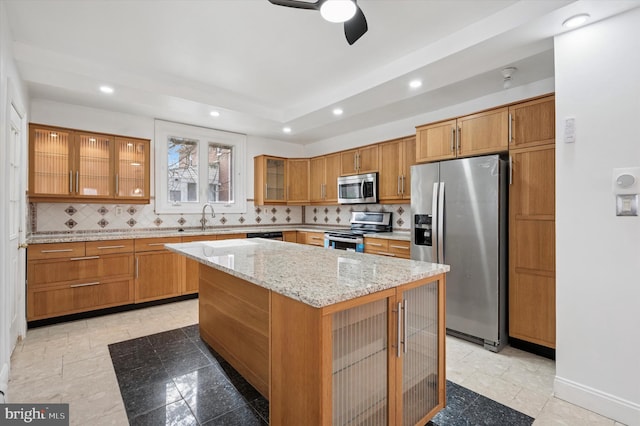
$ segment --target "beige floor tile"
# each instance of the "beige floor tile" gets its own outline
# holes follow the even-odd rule
[[[554,375],[540,371],[540,370],[533,371],[520,363],[515,363],[500,377],[509,382],[544,395],[552,395],[553,389]]]
[[[502,403],[529,416],[534,418],[538,417],[541,411],[551,396],[536,393],[527,389],[523,389],[511,400],[505,401]]]
[[[614,421],[582,408],[553,397],[547,402],[534,422],[534,426],[549,426],[553,425],[568,426],[614,426]]]
[[[102,373],[114,371],[111,359],[109,355],[104,355],[102,356],[73,362],[63,363],[63,367],[62,374],[63,380],[72,380],[89,376],[94,376]]]
[[[115,397],[111,392],[98,392],[87,397],[69,401],[70,417],[70,425],[94,425],[93,420],[119,413],[124,410],[124,406],[120,397]]]
[[[463,386],[498,402],[505,404],[505,402],[513,400],[522,388],[501,378],[478,371],[467,378],[463,381]]]

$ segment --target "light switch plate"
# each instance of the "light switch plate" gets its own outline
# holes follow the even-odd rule
[[[576,143],[576,125],[574,117],[567,117],[564,121],[564,143]]]
[[[638,194],[633,194],[629,195],[616,195],[616,216],[638,216]]]

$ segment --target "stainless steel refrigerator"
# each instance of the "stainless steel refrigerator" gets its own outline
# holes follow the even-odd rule
[[[506,300],[507,198],[506,162],[498,155],[459,159],[411,166],[411,188],[412,238],[411,259],[448,264],[452,268],[446,277],[446,325],[447,333],[483,344],[486,349],[498,352],[507,343],[506,312]]]

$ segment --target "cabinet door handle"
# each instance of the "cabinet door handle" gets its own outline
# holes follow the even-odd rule
[[[401,313],[402,307],[402,305],[399,301],[397,304],[397,357],[399,358],[401,355],[401,348],[400,350],[401,342],[402,312]]]
[[[90,260],[94,259],[98,259],[101,257],[99,256],[87,256],[83,257],[76,257],[68,259],[71,261]]]
[[[354,153],[353,162],[354,171],[357,171],[357,153]]]
[[[508,163],[509,171],[509,184],[510,186],[513,182],[513,157],[511,156],[509,156],[509,165]]]
[[[391,245],[389,246],[392,248],[401,249],[405,250],[409,250],[409,247],[405,246]]]
[[[74,250],[72,249],[53,249],[49,250],[41,250],[41,253],[58,253],[67,252],[71,252]]]
[[[404,195],[405,193],[405,182],[406,176],[403,174],[401,177],[402,179],[401,194]]]
[[[115,187],[115,194],[116,196],[119,195],[119,176],[120,175],[116,174]]]
[[[69,193],[73,193],[73,173],[70,169],[69,174]]]
[[[123,248],[126,246],[122,245],[115,245],[113,246],[99,246],[96,248],[100,250],[107,249],[114,249]]]
[[[508,143],[511,144],[513,139],[512,128],[513,117],[511,113],[509,113],[508,118]]]
[[[405,355],[408,351],[408,300],[404,298],[403,302],[404,318],[404,343],[403,341]]]
[[[139,275],[139,259],[137,256],[135,259],[135,279],[138,279]]]
[[[75,181],[76,187],[76,193],[79,193],[79,171],[76,171],[76,183]]]
[[[84,287],[91,286],[99,285],[101,283],[99,282],[89,282],[91,283],[87,283],[70,285],[70,288]]]
[[[450,151],[453,153],[455,149],[455,145],[454,144],[456,131],[455,127],[452,127],[451,130],[451,134]]]
[[[401,192],[401,188],[400,190],[401,184],[401,176],[398,176],[397,179],[397,194],[399,195]]]
[[[457,129],[457,149],[458,155],[461,151],[461,131],[462,129],[460,125]]]

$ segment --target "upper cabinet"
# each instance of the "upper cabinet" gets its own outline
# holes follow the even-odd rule
[[[148,140],[131,138],[115,137],[115,168],[116,172],[115,181],[115,193],[118,198],[126,198],[131,199],[144,198],[148,199],[150,194],[149,181],[147,177],[150,163],[150,145]]]
[[[337,179],[340,174],[341,158],[341,153],[336,153],[310,159],[310,197],[312,203],[333,204],[337,204]]]
[[[299,159],[287,159],[287,204],[307,204],[310,202],[309,191],[310,160],[305,158]]]
[[[543,98],[533,100],[515,105],[509,107],[509,148],[513,149],[552,144],[555,142],[555,96],[548,96]]]
[[[285,158],[262,155],[254,158],[254,202],[256,205],[273,204],[286,204],[286,187],[287,181],[286,177],[287,161]]]
[[[423,162],[437,161],[459,157],[464,157],[491,153],[504,152],[508,150],[509,130],[509,115],[507,106],[487,111],[433,124],[422,126],[416,128],[416,162]]]
[[[30,124],[29,162],[29,197],[31,201],[66,202],[70,201],[97,202],[111,202],[123,200],[133,203],[149,203],[149,156],[150,140],[127,139],[116,136]],[[142,154],[131,161],[122,155],[121,144],[134,144]],[[119,176],[135,176],[135,181],[129,191],[129,182],[123,186],[119,183]],[[137,164],[134,172],[130,172],[131,164]],[[128,162],[129,166],[122,168],[123,161]]]
[[[415,164],[416,152],[416,137],[405,137],[407,138],[397,139],[379,144],[379,200],[382,202],[409,200],[411,184],[410,179],[410,167]]]
[[[378,171],[378,145],[370,145],[360,148],[341,152],[341,175],[349,175],[374,172]]]

